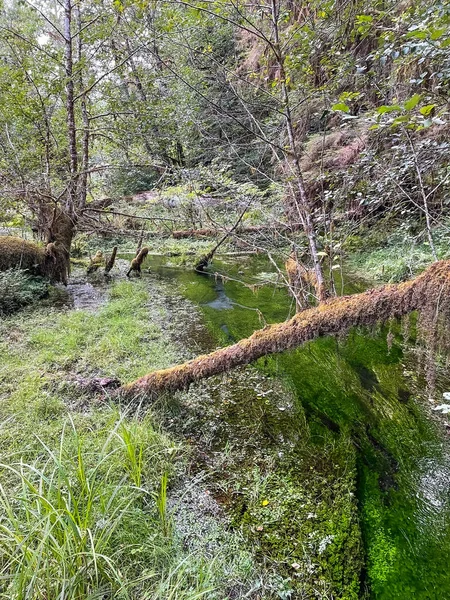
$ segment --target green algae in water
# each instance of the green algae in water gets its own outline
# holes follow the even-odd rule
[[[308,453],[312,472],[323,475],[321,486],[330,486],[329,475],[338,479],[346,472],[353,481],[358,503],[339,506],[338,499],[353,492],[349,481],[329,502],[316,529],[324,533],[323,523],[329,522],[341,537],[339,545],[332,539],[320,568],[333,583],[333,593],[342,598],[364,597],[368,586],[370,597],[378,600],[450,598],[450,578],[447,558],[450,552],[450,464],[448,444],[414,394],[422,392],[404,375],[406,362],[410,371],[417,369],[413,360],[398,342],[389,348],[386,339],[387,327],[374,332],[352,331],[345,340],[319,339],[293,351],[260,359],[256,365],[265,372],[281,378],[294,390],[299,406],[307,418],[309,436],[301,450],[294,448],[292,457],[303,464]],[[281,321],[289,317],[294,307],[284,289],[271,285],[262,286],[255,292],[234,280],[222,282],[208,275],[172,270],[170,276],[180,283],[187,297],[201,306],[210,328],[222,344],[245,337],[264,324]],[[287,462],[283,476],[274,479],[286,501],[285,508],[295,512],[295,494],[304,487],[316,485],[305,469],[292,469],[293,462]],[[238,264],[215,262],[214,268],[234,278],[242,278],[252,285],[260,271],[274,271],[262,257],[251,257]],[[359,569],[358,534],[338,521],[352,521],[351,511],[356,505],[365,548],[365,571],[359,591],[344,563],[353,559]],[[270,549],[275,557],[278,544],[281,563],[286,551],[275,526]],[[261,511],[252,507],[244,517],[252,524]],[[316,458],[327,457],[335,464],[321,464]],[[347,287],[345,291],[360,291],[361,283]],[[300,526],[297,531],[301,539],[305,538]],[[354,464],[345,471],[346,462]]]

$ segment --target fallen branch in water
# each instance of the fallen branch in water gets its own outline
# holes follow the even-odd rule
[[[212,250],[205,255],[197,262],[196,266],[196,270],[203,271],[208,265],[211,261],[215,254],[218,249],[238,227],[250,205],[249,202],[241,213],[232,228],[226,232],[218,242],[212,249]]]
[[[165,391],[173,391],[185,388],[195,381],[228,371],[236,367],[247,364],[269,354],[276,353],[295,348],[315,338],[344,332],[355,326],[367,326],[405,315],[415,310],[437,307],[438,303],[441,309],[445,310],[450,299],[450,261],[442,261],[433,264],[423,273],[413,280],[398,284],[387,285],[359,294],[331,299],[320,305],[297,314],[291,319],[283,323],[267,326],[235,344],[198,357],[183,364],[167,369],[156,371],[120,388],[119,393],[123,396],[132,397],[139,394],[156,395]]]

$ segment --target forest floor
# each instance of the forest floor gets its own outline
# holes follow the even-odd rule
[[[226,381],[216,377],[188,392],[166,397],[150,406],[117,406],[108,386],[118,379],[125,382],[212,348],[216,343],[193,304],[155,277],[146,282],[122,280],[105,285],[103,275],[89,281],[75,273],[67,291],[55,292],[43,303],[1,320],[0,411],[1,464],[7,465],[2,495],[11,506],[10,543],[18,536],[16,517],[28,524],[19,530],[31,540],[41,538],[46,558],[15,549],[15,560],[22,564],[6,593],[18,588],[25,572],[33,572],[36,590],[56,598],[55,581],[64,580],[63,568],[76,579],[77,568],[69,548],[57,549],[65,558],[56,562],[44,547],[53,545],[45,532],[46,505],[28,515],[29,502],[46,499],[58,514],[61,489],[54,483],[55,473],[64,472],[71,506],[76,505],[75,523],[92,537],[92,543],[80,540],[79,552],[109,556],[121,571],[116,577],[101,567],[88,591],[105,586],[121,597],[182,598],[290,598],[299,585],[309,596],[327,597],[334,578],[350,598],[356,598],[362,557],[359,532],[355,522],[354,478],[348,463],[355,460],[351,447],[333,447],[327,457],[309,457],[308,430],[292,430],[292,395],[284,385],[250,367],[229,375]],[[316,548],[337,536],[347,541],[347,548],[329,556],[319,556]],[[279,456],[280,445],[289,448],[304,437],[294,463]],[[111,527],[111,538],[103,539],[99,521]],[[329,460],[330,469],[315,471],[316,461]],[[330,538],[329,524],[337,531]],[[22,486],[31,486],[25,495]]]
[[[32,500],[43,495],[58,508],[59,487],[50,485],[56,467],[65,471],[72,482],[71,499],[83,517],[83,523],[73,520],[92,535],[92,545],[80,543],[80,552],[109,556],[121,571],[116,579],[99,565],[98,581],[86,584],[85,597],[103,587],[122,597],[174,598],[225,597],[213,591],[245,587],[246,591],[261,588],[259,572],[239,533],[229,532],[224,514],[203,485],[200,477],[186,477],[193,456],[188,444],[164,432],[160,421],[167,412],[164,407],[119,407],[95,381],[95,377],[131,380],[154,368],[160,368],[186,357],[180,344],[176,344],[166,332],[173,319],[164,303],[165,297],[156,286],[151,296],[140,282],[121,281],[92,295],[89,284],[74,282],[70,291],[71,297],[52,298],[47,307],[32,308],[1,321],[0,418],[1,463],[9,468],[2,473],[2,498],[8,499],[18,519],[25,516],[30,498],[24,498],[22,486],[25,481],[33,481]],[[34,591],[19,597],[58,597],[54,581],[77,575],[68,552],[57,566],[49,554],[45,558],[23,554],[16,548],[16,560],[23,562],[22,569],[6,588],[0,585],[0,598],[20,589],[20,575],[35,570]],[[51,540],[42,532],[45,507],[29,516],[22,534],[32,539],[43,534],[43,546],[51,547]],[[103,539],[99,521],[108,523],[112,530],[111,539]],[[166,493],[166,477],[170,487],[179,486],[168,501]],[[12,547],[16,534],[12,517],[9,524]],[[178,515],[184,531],[173,525]],[[74,301],[78,309],[69,306]]]
[[[140,280],[125,280],[126,261],[118,260],[120,273],[109,282],[99,273],[87,279],[81,266],[76,267],[67,291],[54,289],[46,300],[2,320],[0,324],[0,453],[3,466],[0,500],[10,509],[7,530],[11,546],[11,560],[22,566],[0,589],[0,598],[8,598],[24,584],[27,572],[42,597],[58,597],[57,581],[69,580],[79,598],[83,564],[96,564],[92,581],[86,580],[85,594],[104,589],[113,597],[191,600],[203,597],[213,600],[240,598],[345,598],[349,600],[365,597],[364,556],[356,493],[356,452],[349,433],[335,438],[332,423],[320,450],[311,441],[311,429],[287,382],[251,367],[202,383],[188,392],[164,396],[152,405],[119,406],[111,395],[116,381],[129,382],[155,369],[164,368],[213,349],[219,341],[194,304],[154,272]],[[430,248],[394,234],[363,249],[358,239],[345,261],[351,271],[382,282],[406,278],[431,261]],[[156,244],[152,251],[171,255],[168,265],[185,266],[211,246],[204,240],[168,240],[163,247]],[[67,524],[58,518],[65,510],[80,533],[76,552],[67,542]],[[439,253],[448,254],[444,230],[438,241]],[[50,534],[56,520],[61,530],[58,545]],[[34,552],[25,552],[18,540],[25,536]],[[381,578],[387,548],[379,548]],[[33,597],[28,589],[20,598]]]

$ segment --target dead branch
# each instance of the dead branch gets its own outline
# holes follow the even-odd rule
[[[202,271],[209,263],[218,249],[238,227],[250,205],[250,201],[240,214],[238,218],[234,224],[222,237],[212,249],[212,250],[202,257],[196,266],[196,269]]]
[[[118,248],[116,245],[113,249],[111,254],[106,263],[105,269],[104,272],[105,275],[108,275],[112,269],[115,263]]]

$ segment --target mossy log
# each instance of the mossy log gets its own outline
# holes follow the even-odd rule
[[[0,236],[0,271],[11,269],[21,269],[26,270],[35,275],[46,277],[52,282],[60,282],[66,285],[70,271],[70,247],[75,231],[74,220],[61,210],[56,208],[42,207],[42,211],[47,217],[47,244],[43,246],[21,238],[8,236]]]
[[[416,310],[445,306],[450,298],[450,261],[441,261],[434,264],[415,279],[398,284],[387,285],[359,294],[330,299],[316,307],[302,311],[286,322],[267,326],[235,344],[198,357],[181,365],[151,373],[135,381],[120,388],[119,393],[124,396],[131,397],[141,394],[153,396],[165,391],[173,391],[185,388],[194,382],[252,362],[268,354],[278,353],[295,348],[317,337],[342,333],[355,326],[368,326],[402,316]]]
[[[255,234],[270,231],[295,231],[299,229],[297,224],[290,225],[284,224],[279,224],[275,225],[271,225],[247,226],[236,228],[235,234]],[[216,236],[220,230],[216,228],[201,228],[199,229],[175,230],[172,233],[172,237],[176,239],[213,237]]]
[[[67,263],[65,253],[61,253],[58,245],[52,242],[46,245],[45,247],[33,242],[19,238],[10,236],[0,236],[0,271],[7,270],[13,268],[25,270],[34,275],[45,277],[49,279],[53,282],[58,282],[67,283]]]

